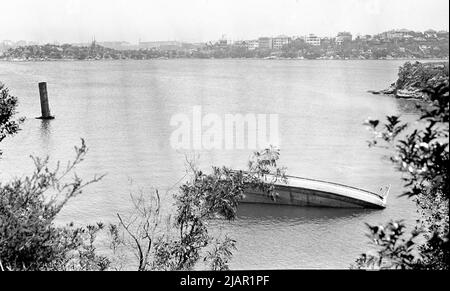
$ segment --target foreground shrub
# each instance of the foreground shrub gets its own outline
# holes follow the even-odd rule
[[[18,101],[17,97],[10,95],[9,90],[5,85],[0,82],[0,142],[2,142],[8,135],[12,135],[18,132],[20,123],[22,123],[24,119],[22,118],[15,120],[13,118],[16,113]],[[0,158],[2,153],[0,149]]]
[[[136,210],[130,218],[124,219],[118,214],[120,225],[110,227],[115,249],[124,244],[131,246],[137,259],[137,270],[192,270],[201,262],[205,263],[213,270],[227,270],[234,250],[236,241],[229,237],[220,238],[212,236],[207,222],[212,219],[230,221],[236,218],[237,207],[244,194],[246,187],[258,188],[264,191],[269,195],[274,195],[274,182],[286,180],[285,169],[276,167],[280,151],[270,148],[260,152],[256,152],[250,160],[248,171],[235,171],[225,167],[213,167],[210,173],[203,172],[190,163],[188,172],[189,178],[174,195],[176,212],[165,219],[161,218],[159,192],[147,199],[141,196],[134,200]]]
[[[5,270],[105,270],[109,264],[109,259],[96,255],[94,244],[97,232],[103,228],[102,224],[93,225],[85,227],[75,227],[71,224],[64,226],[55,226],[55,218],[70,199],[80,194],[87,185],[98,181],[103,177],[96,177],[85,183],[76,174],[69,182],[64,181],[67,176],[74,171],[75,167],[82,162],[87,152],[86,146],[83,139],[81,146],[75,148],[75,159],[63,168],[58,164],[54,169],[50,169],[48,158],[44,159],[34,158],[35,170],[31,176],[23,178],[17,178],[8,183],[0,184],[0,269]]]
[[[423,89],[428,101],[418,104],[421,114],[416,127],[403,137],[399,135],[409,128],[407,124],[401,124],[399,116],[389,116],[383,129],[379,130],[379,120],[372,120],[368,122],[374,131],[377,138],[369,144],[378,146],[380,141],[394,148],[396,154],[390,158],[398,171],[402,172],[405,185],[403,195],[415,200],[420,217],[419,223],[409,236],[405,238],[405,224],[401,221],[391,222],[383,226],[369,226],[369,236],[376,250],[362,255],[357,259],[356,268],[388,268],[411,269],[449,269],[450,248],[449,239],[449,142],[449,83],[448,76],[437,85]],[[416,237],[420,234],[425,238],[425,243],[417,243]]]

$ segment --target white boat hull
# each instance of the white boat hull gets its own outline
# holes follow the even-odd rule
[[[389,189],[382,195],[356,188],[334,183],[295,177],[290,177],[287,184],[276,184],[274,193],[271,194],[265,193],[257,189],[247,189],[241,202],[244,203],[255,203],[298,206],[309,207],[323,207],[346,208],[368,208],[381,209],[386,207],[386,200]]]

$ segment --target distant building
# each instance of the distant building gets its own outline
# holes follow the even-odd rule
[[[372,38],[371,35],[366,35],[368,34],[364,35],[360,34],[354,39],[356,40],[363,41],[367,41],[371,39]]]
[[[247,49],[249,50],[253,50],[258,49],[259,45],[259,41],[257,40],[247,40],[249,41],[245,41]]]
[[[247,48],[247,44],[246,41],[238,40],[240,41],[234,41],[233,44],[234,47],[245,48]]]
[[[352,34],[349,32],[339,32],[336,38],[336,43],[339,45],[341,45],[345,43],[353,41],[352,40]]]
[[[277,50],[281,50],[283,46],[289,44],[291,40],[291,38],[287,36],[282,35],[272,38],[272,49]]]
[[[382,33],[381,36],[383,39],[390,39],[388,40],[397,39],[402,39],[414,33],[413,31],[405,29],[399,29],[395,30],[392,30]]]
[[[313,46],[320,46],[321,42],[321,39],[315,35],[313,34],[308,34],[310,35],[306,36],[303,38],[305,42],[306,43]]]
[[[333,44],[334,44],[335,38],[333,37],[320,37],[320,45],[329,46]]]
[[[258,40],[258,45],[259,49],[269,49],[269,50],[273,49],[273,43],[272,38],[268,37],[260,37]]]

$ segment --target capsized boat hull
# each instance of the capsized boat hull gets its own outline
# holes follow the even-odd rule
[[[261,191],[257,189],[246,189],[241,203],[253,203],[297,206],[308,207],[322,207],[345,208],[361,208],[382,209],[386,207],[386,201],[389,190],[389,188],[382,194],[378,194],[365,190],[340,184],[322,181],[296,177],[288,177],[288,184],[283,184],[279,183],[275,184],[275,189],[274,193],[270,194]]]

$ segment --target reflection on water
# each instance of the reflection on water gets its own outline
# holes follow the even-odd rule
[[[401,115],[402,114],[415,115],[419,113],[421,111],[418,109],[418,105],[419,105],[421,101],[420,101],[409,99],[396,98],[396,102],[397,108]]]
[[[240,260],[233,260],[231,267],[235,269],[245,269],[249,266],[259,269],[269,269],[274,267],[281,268],[348,268],[355,258],[367,248],[365,243],[363,247],[360,242],[367,230],[364,226],[364,222],[368,221],[370,216],[374,214],[382,214],[384,210],[346,209],[318,208],[248,204],[241,204],[238,208],[238,218],[231,224],[217,220],[212,222],[213,234],[220,236],[228,235],[237,241],[237,254],[245,252],[246,256],[240,256]]]
[[[43,119],[41,121],[40,132],[41,140],[43,145],[47,144],[48,145],[49,140],[51,137],[51,120],[47,120]]]
[[[48,156],[52,155],[53,151],[54,143],[53,145],[54,138],[52,132],[52,123],[55,120],[51,120],[39,119],[40,120],[36,120],[36,122],[40,122],[39,134],[40,148],[39,152],[43,152],[44,154],[42,155]],[[40,155],[42,154],[37,154]]]
[[[373,212],[381,210],[365,209],[344,209],[322,208],[302,207],[278,205],[250,204],[240,204],[238,210],[238,219],[244,221],[253,221],[273,223],[273,222],[288,223],[315,221],[320,221],[324,222],[339,219],[344,219],[355,218],[359,219]]]

